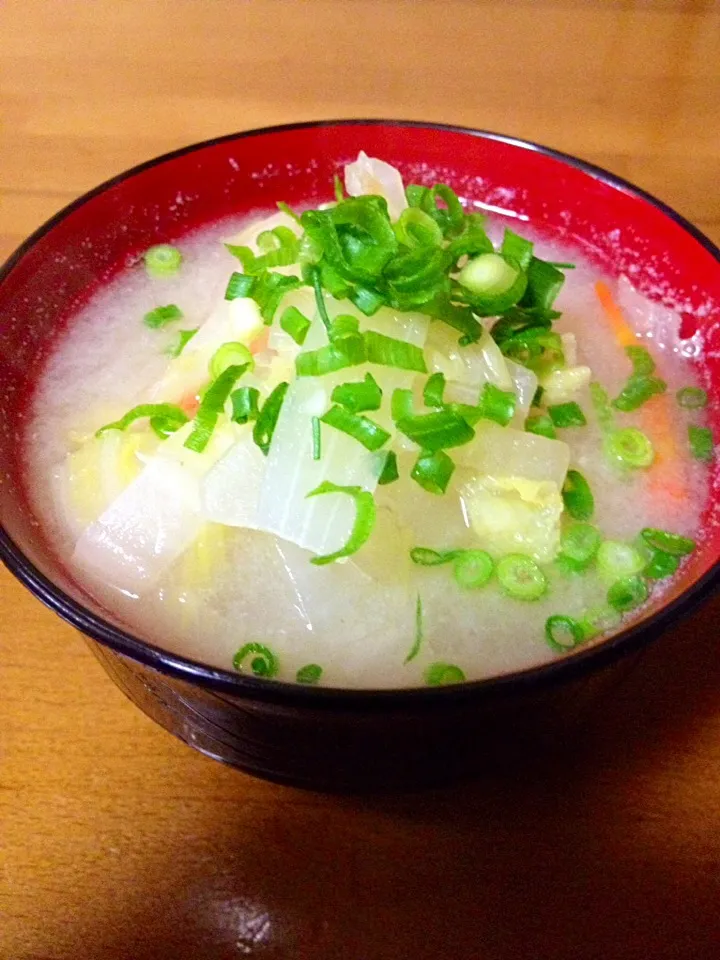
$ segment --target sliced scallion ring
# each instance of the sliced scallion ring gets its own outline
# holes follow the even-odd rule
[[[528,601],[538,600],[547,590],[548,584],[546,576],[536,562],[530,557],[523,554],[511,554],[502,558],[498,563],[496,569],[497,578],[504,592],[513,599]]]

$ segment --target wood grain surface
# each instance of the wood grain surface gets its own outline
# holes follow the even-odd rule
[[[0,959],[5,960],[220,960],[245,956],[306,960],[473,960],[717,958],[720,954],[720,663],[717,642],[718,602],[654,646],[572,746],[490,771],[477,783],[422,795],[357,799],[324,797],[258,782],[199,756],[156,727],[122,697],[80,640],[3,572],[0,576]],[[48,216],[83,191],[137,162],[185,143],[253,126],[307,119],[349,116],[390,116],[462,123],[535,139],[599,163],[655,193],[720,241],[720,5],[712,0],[334,0],[6,0],[1,7],[0,260]]]

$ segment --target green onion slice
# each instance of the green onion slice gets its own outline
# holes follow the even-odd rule
[[[255,278],[246,274],[237,272],[233,272],[228,282],[225,294],[225,299],[229,301],[240,298],[245,298],[249,297],[255,285]]]
[[[279,671],[279,662],[275,654],[265,645],[255,642],[250,642],[241,647],[233,657],[233,667],[240,672],[245,672],[248,666],[254,676],[268,679],[276,676]]]
[[[712,462],[714,454],[714,446],[712,433],[709,428],[690,425],[688,428],[688,436],[691,452],[693,457],[702,462],[708,463]]]
[[[450,457],[442,449],[435,452],[422,450],[411,472],[411,478],[428,492],[438,495],[444,494],[455,469],[455,465]]]
[[[164,306],[160,306],[145,314],[143,318],[143,322],[149,329],[159,329],[177,320],[181,319],[184,315],[181,309],[176,304],[171,304]]]
[[[531,558],[522,554],[509,554],[501,559],[498,563],[496,569],[498,580],[504,592],[514,599],[526,601],[533,601],[540,598],[547,590],[548,584],[546,576],[536,562]]]
[[[607,392],[598,382],[592,381],[589,386],[591,401],[601,430],[606,433],[614,429],[615,425],[615,415]]]
[[[633,374],[639,376],[649,376],[654,373],[656,365],[654,360],[648,350],[644,347],[637,345],[625,346],[625,352],[631,362],[633,369]]]
[[[433,453],[444,449],[466,444],[474,438],[475,432],[463,417],[451,410],[442,410],[426,414],[406,416],[401,417],[396,423],[398,430],[426,451]]]
[[[649,579],[662,579],[672,576],[677,570],[679,566],[679,558],[671,554],[658,550],[654,550],[642,571],[643,576]]]
[[[376,505],[372,494],[358,486],[345,486],[337,485],[329,481],[325,481],[308,494],[307,498],[329,494],[344,494],[353,498],[355,502],[356,512],[354,523],[349,537],[345,544],[338,550],[328,555],[313,557],[310,562],[318,566],[328,564],[342,558],[351,556],[359,550],[368,540],[373,530],[376,518]]]
[[[239,388],[231,393],[230,398],[232,405],[232,413],[231,417],[232,421],[242,425],[246,424],[251,420],[256,420],[259,413],[259,391],[257,388],[244,386]]]
[[[396,388],[393,392],[391,399],[391,413],[392,417],[395,422],[405,418],[414,416],[414,398],[412,389],[402,388]]]
[[[390,438],[390,433],[372,420],[362,415],[352,413],[345,408],[335,404],[320,418],[322,422],[346,434],[356,440],[369,450],[374,451],[379,450]]]
[[[602,536],[598,528],[591,524],[584,522],[577,522],[568,526],[561,534],[561,554],[581,565],[585,566],[591,562],[597,553],[602,541]]]
[[[296,682],[308,685],[314,685],[318,683],[322,677],[323,669],[321,666],[311,663],[299,668],[296,674]]]
[[[655,456],[654,448],[649,438],[639,429],[630,427],[611,431],[605,438],[603,446],[606,455],[610,461],[627,468],[642,469],[649,467],[653,463]]]
[[[366,331],[364,337],[368,362],[391,367],[423,373],[427,373],[423,350],[419,347],[402,340],[395,339],[373,331]]]
[[[545,637],[548,644],[555,653],[565,653],[583,643],[587,638],[581,623],[571,617],[562,615],[553,615],[548,618],[545,624]]]
[[[200,454],[204,451],[208,444],[224,406],[236,382],[248,369],[247,363],[228,367],[210,384],[203,397],[195,417],[192,431],[184,443],[184,447]]]
[[[253,356],[248,347],[239,342],[228,342],[221,345],[214,353],[209,362],[209,371],[212,378],[216,379],[229,367],[235,365],[245,365],[248,371],[254,370],[255,362]]]
[[[533,248],[533,243],[511,230],[506,228],[504,234],[501,249],[502,255],[509,258],[517,263],[523,271],[527,271],[532,260]]]
[[[413,563],[420,566],[439,566],[450,562],[458,555],[459,551],[439,551],[426,547],[417,546],[410,550],[410,557]]]
[[[458,551],[453,561],[453,569],[454,577],[459,586],[464,589],[477,589],[485,585],[491,578],[494,568],[492,557],[486,551],[477,549]]]
[[[655,528],[647,528],[641,530],[641,536],[645,543],[653,549],[675,556],[683,556],[691,553],[695,550],[697,545],[694,540],[684,536]]]
[[[293,339],[295,343],[301,346],[304,342],[311,325],[311,321],[299,310],[295,307],[291,306],[284,310],[280,318],[280,327],[285,332]]]
[[[648,596],[648,588],[642,577],[635,575],[620,579],[609,588],[607,599],[610,606],[617,611],[623,613],[634,609],[646,601]]]
[[[96,431],[95,436],[99,437],[108,430],[118,430],[123,431],[138,419],[149,418],[151,427],[157,435],[163,439],[171,433],[174,432],[188,422],[188,417],[180,407],[167,403],[142,404],[133,408],[117,421],[106,424]]]
[[[708,396],[706,391],[700,388],[694,387],[685,387],[677,391],[676,398],[678,403],[682,408],[692,410],[706,408],[708,401]]]
[[[514,262],[502,255],[495,253],[483,253],[469,261],[461,270],[457,278],[459,284],[466,292],[467,299],[474,312],[482,316],[494,316],[502,313],[519,302],[526,290],[528,281],[527,274]]]
[[[413,660],[418,654],[421,648],[424,633],[423,628],[423,610],[422,599],[418,592],[416,601],[415,620],[415,635],[413,644],[409,652],[404,661],[405,664]]]
[[[479,410],[481,417],[495,422],[506,427],[514,415],[517,397],[513,391],[505,391],[491,383],[485,383],[480,397]]]
[[[564,506],[568,513],[574,520],[587,521],[591,519],[594,511],[594,497],[587,481],[578,470],[570,469],[567,474],[562,490],[562,495]]]
[[[166,352],[170,357],[175,358],[181,355],[186,345],[193,337],[197,333],[199,328],[181,330],[177,332],[175,342],[169,346]]]
[[[314,415],[311,419],[312,427],[312,454],[313,460],[317,461],[321,459],[321,427],[320,418]]]
[[[609,579],[620,580],[640,573],[645,565],[645,559],[640,552],[629,544],[612,540],[605,540],[599,547],[596,558],[598,570]]]
[[[614,407],[623,412],[630,412],[637,409],[654,396],[664,393],[667,388],[666,382],[656,377],[639,374],[633,374],[629,379],[618,396],[612,402]]]
[[[579,622],[587,639],[591,639],[601,634],[606,633],[618,627],[622,620],[621,614],[611,607],[602,605],[586,611]]]
[[[378,480],[378,485],[387,485],[395,481],[399,478],[399,474],[397,462],[397,454],[393,451],[388,451],[384,463],[383,467]]]
[[[446,384],[445,377],[442,372],[436,372],[429,377],[424,387],[423,394],[423,399],[426,406],[439,408],[443,406],[443,397]]]
[[[456,665],[443,662],[435,662],[427,667],[423,675],[425,681],[428,686],[443,686],[456,684],[466,682],[466,677],[463,671]]]
[[[442,231],[434,219],[429,215],[417,207],[408,207],[401,214],[394,226],[394,231],[399,242],[405,246],[412,248],[419,247],[435,247],[441,245],[443,238]]]
[[[274,432],[289,385],[286,381],[276,386],[267,398],[258,415],[253,431],[253,439],[264,455],[268,454]]]
[[[526,432],[546,437],[550,439],[557,439],[557,434],[552,421],[548,415],[544,414],[530,416],[526,419],[525,426]]]
[[[382,391],[370,372],[366,374],[362,382],[349,382],[338,385],[333,390],[331,397],[332,402],[340,405],[355,414],[367,411],[374,411],[380,409],[382,398]]]
[[[170,244],[160,244],[149,248],[144,255],[145,268],[148,275],[154,278],[160,278],[172,276],[179,271],[183,258],[180,250]]]
[[[574,401],[548,406],[548,413],[554,426],[558,428],[568,428],[572,427],[583,426],[587,424],[586,417],[578,403]]]

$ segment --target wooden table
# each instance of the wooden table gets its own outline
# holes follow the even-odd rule
[[[0,953],[3,960],[202,960],[249,956],[317,960],[469,960],[720,957],[720,659],[717,652],[718,603],[653,648],[573,749],[539,756],[520,768],[493,771],[479,783],[422,795],[379,799],[334,799],[268,785],[204,759],[157,728],[124,699],[76,636],[3,573],[0,580]],[[720,6],[712,0],[334,0],[6,0],[0,11],[0,48],[4,119],[0,147],[0,259],[55,210],[106,177],[173,147],[242,128],[325,116],[399,116],[469,124],[539,140],[603,165],[656,193],[720,241]]]

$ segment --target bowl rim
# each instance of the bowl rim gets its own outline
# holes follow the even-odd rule
[[[720,558],[683,592],[653,614],[604,641],[557,660],[515,672],[445,687],[419,687],[376,689],[308,686],[286,681],[268,680],[214,667],[159,648],[110,623],[81,604],[41,573],[0,525],[0,558],[9,571],[40,601],[83,634],[118,653],[160,672],[213,691],[280,706],[367,711],[403,710],[409,707],[431,709],[442,702],[458,703],[540,689],[583,676],[645,647],[677,619],[687,616],[720,587]],[[110,178],[71,201],[37,229],[0,265],[0,285],[24,256],[61,221],[100,194],[146,170],[182,156],[228,142],[306,129],[351,126],[405,127],[466,135],[540,153],[571,166],[612,188],[646,201],[681,227],[709,252],[720,267],[720,250],[705,234],[671,207],[643,189],[595,164],[536,142],[496,132],[445,123],[379,118],[349,118],[306,121],[255,128],[197,142],[165,153],[134,166]]]

